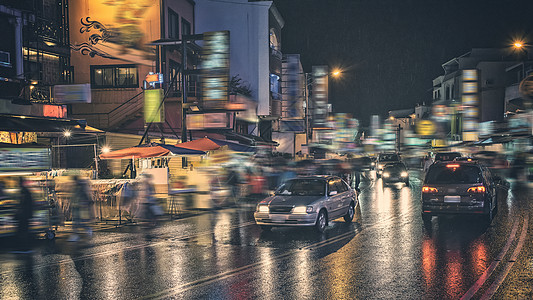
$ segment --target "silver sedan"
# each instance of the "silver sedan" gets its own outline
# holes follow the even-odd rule
[[[335,176],[311,176],[307,177],[301,177],[289,180],[281,185],[277,190],[274,195],[267,198],[258,203],[254,216],[256,222],[264,230],[269,230],[274,226],[314,226],[318,232],[323,232],[330,221],[342,217],[348,223],[352,222],[358,202],[356,192],[340,178]]]

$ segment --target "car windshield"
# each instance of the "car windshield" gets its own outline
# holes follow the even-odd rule
[[[385,166],[385,171],[394,172],[399,172],[406,171],[406,169],[404,165],[402,164],[390,164]]]
[[[397,154],[383,154],[380,156],[380,160],[383,161],[399,161],[399,158]]]
[[[461,184],[482,183],[482,174],[480,168],[476,166],[468,166],[462,165],[456,168],[451,167],[447,167],[445,164],[441,166],[437,166],[430,168],[426,176],[425,183],[430,184]]]
[[[286,195],[309,196],[321,196],[325,195],[326,185],[324,180],[318,179],[294,179],[288,181],[280,186],[276,192],[277,195]]]
[[[439,153],[435,155],[435,161],[451,161],[455,159],[457,157],[461,157],[461,154],[459,153]]]

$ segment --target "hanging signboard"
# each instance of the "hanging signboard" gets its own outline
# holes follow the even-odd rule
[[[146,123],[160,123],[165,122],[164,105],[161,105],[161,102],[164,97],[164,89],[150,89],[148,90],[144,90],[144,117]]]
[[[91,103],[91,89],[90,84],[72,84],[68,85],[55,85],[53,90],[53,94],[54,102],[60,104],[83,103]]]
[[[469,69],[467,70],[463,70],[462,77],[462,99],[463,121],[463,141],[474,141],[478,140],[478,123],[479,119],[478,114],[478,71],[475,69]]]
[[[202,51],[201,74],[202,107],[205,109],[224,109],[228,100],[229,70],[229,62],[230,52],[229,48],[230,38],[229,31],[216,31],[214,32],[206,32],[203,34],[204,40],[204,46]]]
[[[328,115],[328,66],[313,66],[312,70],[313,82],[312,106],[313,112],[312,118],[314,128],[321,128],[326,127],[326,123]]]
[[[187,125],[187,129],[190,130],[218,129],[231,129],[232,119],[230,113],[221,112],[223,113],[215,113],[193,114],[188,114],[186,119]]]
[[[51,165],[49,148],[0,148],[0,171],[37,171],[50,170]]]

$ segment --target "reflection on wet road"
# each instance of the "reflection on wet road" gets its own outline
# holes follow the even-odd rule
[[[0,251],[0,299],[58,298],[63,299],[129,299],[134,298],[157,299],[177,298],[185,299],[254,298],[268,299],[293,298],[318,298],[343,299],[359,298],[446,299],[491,297],[500,298],[527,298],[531,291],[533,256],[529,234],[529,189],[522,187],[500,192],[498,214],[489,228],[474,217],[437,217],[424,226],[420,213],[421,174],[412,170],[410,186],[384,186],[371,172],[363,183],[359,207],[353,224],[346,224],[340,219],[331,223],[323,234],[301,228],[276,228],[266,233],[253,223],[253,206],[221,210],[167,223],[155,228],[127,227],[95,233],[92,240],[78,244],[69,244],[60,239],[54,243],[39,242],[32,254],[13,254],[6,250]]]

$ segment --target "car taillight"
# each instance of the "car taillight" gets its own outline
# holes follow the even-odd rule
[[[470,187],[467,191],[469,193],[485,193],[486,191],[486,190],[485,186],[472,186],[474,187]]]
[[[425,193],[436,193],[438,192],[437,188],[427,186],[423,186],[422,188],[422,192]]]
[[[447,168],[451,168],[455,169],[460,167],[460,165],[458,164],[447,164],[446,166]]]

